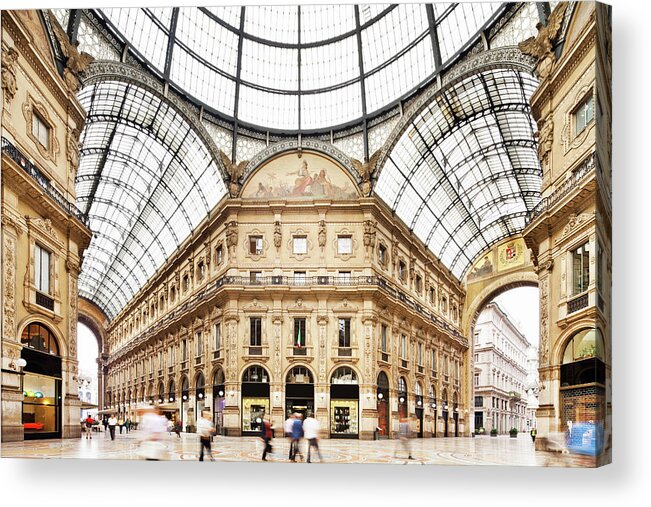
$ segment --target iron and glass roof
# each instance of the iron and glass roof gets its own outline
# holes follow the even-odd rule
[[[206,8],[180,8],[102,9],[97,12],[112,30],[129,43],[157,74],[199,102],[240,123],[268,130],[291,131],[310,131],[327,130],[371,116],[408,95],[426,82],[461,50],[493,16],[504,10],[504,3],[471,3],[328,5],[286,6],[238,6]]]
[[[534,138],[535,127],[530,111],[529,100],[537,84],[533,77],[515,70],[497,69],[475,74],[449,87],[416,116],[392,149],[378,178],[375,191],[451,271],[457,278],[463,276],[476,256],[500,240],[520,233],[525,224],[525,215],[534,208],[540,199],[541,170]]]
[[[161,89],[172,86],[190,101],[187,111],[166,95],[123,75],[92,80],[78,95],[88,114],[77,177],[77,206],[89,215],[93,238],[85,254],[79,281],[79,294],[95,302],[113,320],[227,192],[207,131],[192,115],[196,104],[231,124],[234,140],[242,126],[257,132],[270,131],[280,137],[306,133],[331,133],[348,125],[366,125],[401,102],[401,107],[453,64],[478,38],[478,31],[494,22],[508,9],[515,14],[498,35],[510,45],[535,33],[539,12],[529,3],[515,10],[501,3],[447,3],[443,4],[268,6],[253,7],[109,9],[91,11],[109,32],[78,30],[80,48],[99,48],[95,58],[133,63],[132,53],[143,63]],[[520,233],[527,213],[540,201],[540,171],[529,101],[536,82],[527,72],[494,67],[447,84],[393,140],[373,189],[459,279],[465,274],[476,256],[502,239]],[[108,32],[124,43],[124,48],[97,43]],[[62,10],[54,14],[63,24],[74,19]]]
[[[80,295],[96,302],[111,319],[120,311],[226,193],[225,186],[215,162],[193,129],[173,107],[157,96],[132,84],[114,81],[104,81],[81,89],[78,98],[89,115],[81,138],[82,150],[76,181],[77,205],[88,214],[93,238],[85,254],[78,284]]]

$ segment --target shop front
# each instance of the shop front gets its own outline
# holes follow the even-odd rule
[[[270,393],[269,376],[267,372],[263,367],[257,366],[250,366],[244,373],[242,379],[242,416],[241,425],[242,435],[247,436],[259,436],[263,419],[266,414],[270,414]]]
[[[438,412],[436,400],[436,391],[433,385],[430,385],[429,396],[429,402],[432,413],[432,437],[435,439],[437,431],[437,414]]]
[[[447,391],[445,390],[443,391],[442,402],[442,416],[444,423],[444,430],[443,435],[444,437],[448,437],[448,427],[449,421],[448,416],[449,416],[448,412]]]
[[[377,426],[379,429],[377,434],[381,437],[388,437],[389,433],[390,409],[389,411],[390,401],[390,390],[388,378],[384,372],[380,372],[377,381],[377,401],[378,421]]]
[[[197,418],[201,417],[202,410],[206,407],[205,396],[206,393],[205,388],[205,378],[203,373],[199,373],[195,380],[195,408],[194,412],[196,417]]]
[[[359,388],[357,375],[350,367],[339,367],[333,374],[331,378],[330,397],[330,434],[331,438],[358,438],[359,434]]]
[[[225,403],[225,385],[224,387],[225,380],[223,370],[220,368],[215,371],[213,378],[213,422],[215,426],[217,434],[222,435],[224,434],[223,414]]]
[[[308,415],[314,415],[314,382],[312,373],[306,367],[298,366],[291,369],[286,376],[285,399],[285,415],[286,419],[291,413],[298,413],[302,414],[304,420]]]
[[[21,340],[24,347],[21,353],[21,357],[26,363],[23,368],[22,385],[23,394],[22,413],[22,422],[24,430],[24,439],[61,438],[61,424],[62,401],[61,388],[62,364],[56,339],[49,329],[42,324],[34,323],[28,325],[22,333]]]
[[[408,404],[407,385],[406,381],[404,377],[400,377],[398,381],[398,413],[399,419],[404,419],[408,417]]]
[[[416,383],[415,396],[415,407],[416,429],[416,434],[417,438],[423,438],[424,409],[423,404],[423,394],[422,387],[420,383]]]

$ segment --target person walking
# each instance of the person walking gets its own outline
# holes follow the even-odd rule
[[[304,460],[304,457],[300,450],[300,442],[303,437],[303,430],[302,415],[299,413],[295,413],[291,432],[293,451],[293,455],[291,459],[292,463],[296,461],[296,456],[299,455],[301,460]]]
[[[85,420],[84,422],[86,439],[92,439],[92,432],[91,434],[93,424],[94,422],[93,418],[89,414]]]
[[[155,461],[163,459],[167,459],[167,450],[162,441],[166,427],[166,419],[157,407],[148,407],[143,410],[143,414],[141,420],[141,428],[140,437],[141,441],[138,452],[140,456],[147,460],[151,460]]]
[[[211,450],[211,437],[215,432],[215,428],[211,420],[210,409],[204,408],[201,413],[201,417],[197,420],[197,429],[200,439],[200,448],[199,461],[204,461],[204,448],[205,450],[211,461],[215,461]]]
[[[116,426],[118,422],[114,414],[111,414],[111,415],[108,420],[108,426],[110,434],[111,440],[115,440],[115,436]]]
[[[174,427],[174,431],[179,439],[180,437],[181,439],[180,434],[182,430],[182,421],[179,419],[178,418],[175,422]]]
[[[261,437],[264,443],[264,448],[262,456],[262,461],[267,461],[266,457],[268,453],[272,453],[272,448],[271,441],[273,437],[273,432],[272,425],[267,415],[264,415],[261,427]]]
[[[292,435],[292,431],[294,419],[294,415],[292,412],[288,417],[284,423],[283,430],[284,430],[284,434],[287,438],[289,442],[289,454],[288,459],[292,461],[294,454],[293,450]]]
[[[410,446],[411,430],[410,426],[409,419],[405,417],[400,419],[399,426],[399,443],[394,453],[394,457],[397,457],[398,446],[402,447],[406,451],[408,455],[408,459],[414,459],[411,454]]]
[[[106,434],[108,425],[108,419],[105,415],[103,418],[103,425],[105,434]]]
[[[121,416],[118,420],[117,425],[118,423],[120,435],[121,433],[122,435],[122,431],[124,426],[124,421],[122,417]]]
[[[537,431],[535,427],[533,427],[530,432],[531,437],[532,439],[532,441],[535,445],[536,434],[537,436]]]
[[[318,455],[320,463],[323,461],[320,451],[318,443],[318,439],[320,430],[320,422],[315,418],[310,413],[303,423],[303,430],[304,436],[308,441],[307,463],[311,463],[311,450],[314,446]]]
[[[130,418],[129,418],[125,421],[125,425],[126,433],[128,434],[130,430],[131,424]]]

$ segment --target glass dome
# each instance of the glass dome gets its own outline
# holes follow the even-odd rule
[[[416,91],[451,60],[477,35],[484,25],[504,9],[504,3],[385,4],[282,6],[229,6],[210,8],[113,8],[96,11],[112,32],[126,41],[151,68],[173,86],[214,111],[239,123],[269,130],[296,131],[322,131],[353,123],[374,115]]]

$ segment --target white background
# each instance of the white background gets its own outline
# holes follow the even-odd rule
[[[576,504],[605,506],[648,505],[651,493],[648,457],[651,429],[644,373],[648,355],[649,273],[649,175],[649,91],[651,87],[650,72],[648,2],[613,0],[614,166],[613,283],[613,464],[599,469],[559,469],[506,467],[341,465],[300,465],[257,463],[155,463],[95,460],[0,460],[0,502],[4,505],[103,505],[120,506],[140,503],[187,507],[201,503],[207,505],[328,505],[335,507],[355,507],[363,505],[474,505],[563,506]],[[2,7],[89,7],[88,3],[77,1],[29,1],[22,3],[11,0]],[[102,2],[103,6],[172,5],[171,1]]]

